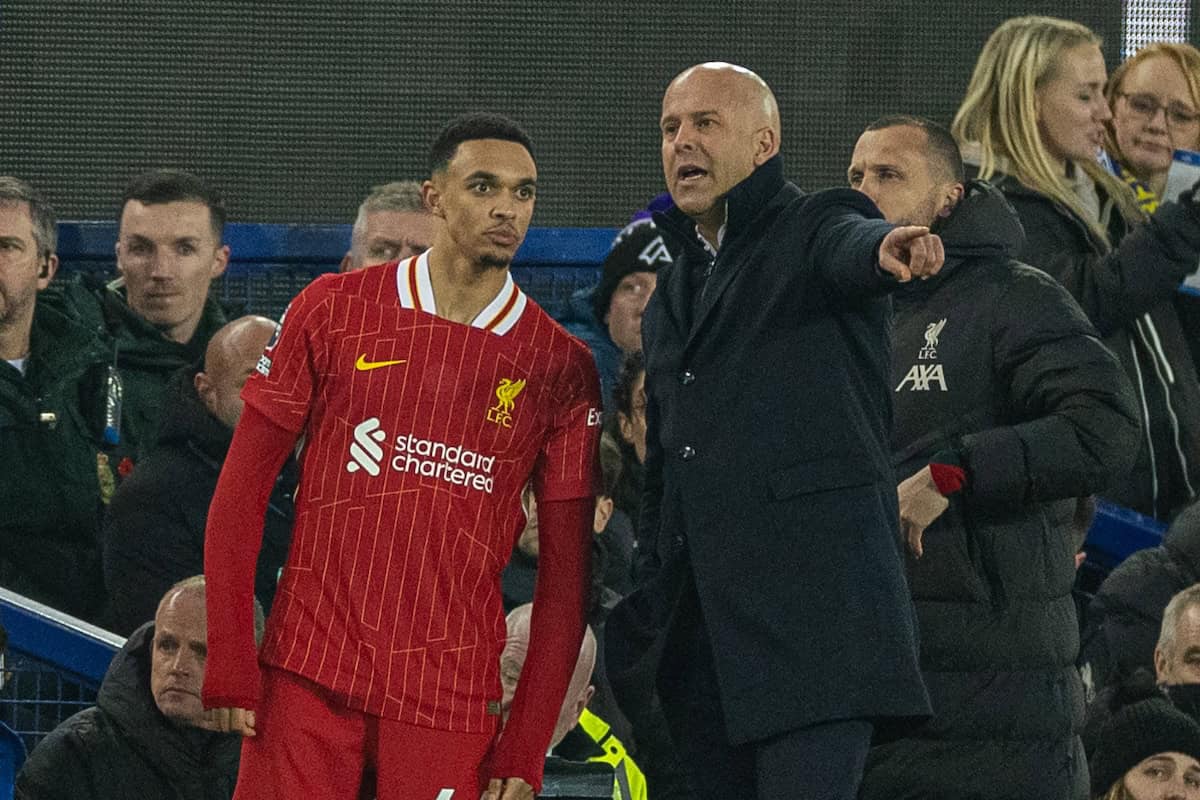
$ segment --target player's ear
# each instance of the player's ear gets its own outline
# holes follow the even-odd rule
[[[421,189],[422,198],[425,205],[433,215],[441,219],[445,219],[445,210],[442,204],[442,193],[434,180],[427,180],[423,182]]]

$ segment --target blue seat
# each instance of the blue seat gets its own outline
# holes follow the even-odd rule
[[[20,736],[5,724],[0,723],[0,800],[12,800],[15,779],[26,757],[26,749]]]

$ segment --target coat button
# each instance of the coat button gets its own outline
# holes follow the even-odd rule
[[[685,371],[680,374],[679,379],[680,383],[685,386],[690,385],[695,382],[695,377],[694,373],[690,371]]]
[[[684,461],[691,460],[696,454],[695,450],[690,446],[685,445],[679,448],[678,453],[679,457]]]

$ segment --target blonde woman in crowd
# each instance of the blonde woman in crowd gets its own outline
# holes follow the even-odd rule
[[[988,38],[951,129],[978,176],[999,186],[1019,214],[1028,241],[1019,258],[1048,272],[1072,293],[1111,348],[1118,354],[1137,392],[1142,415],[1143,441],[1133,470],[1104,493],[1109,500],[1167,520],[1200,491],[1200,386],[1172,300],[1181,281],[1200,261],[1200,210],[1189,191],[1180,204],[1163,202],[1151,218],[1142,211],[1133,192],[1098,161],[1112,115],[1104,90],[1107,76],[1099,38],[1084,25],[1051,17],[1027,16],[1007,20]]]

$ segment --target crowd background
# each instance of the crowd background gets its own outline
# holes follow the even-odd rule
[[[964,6],[959,0],[788,2],[581,3],[575,2],[326,3],[312,0],[258,2],[43,2],[19,0],[4,2],[0,41],[6,113],[0,116],[0,162],[52,198],[61,219],[113,219],[115,202],[131,175],[159,166],[190,169],[223,191],[232,221],[311,223],[346,221],[370,187],[389,179],[421,176],[425,143],[446,119],[468,110],[495,107],[521,121],[534,137],[540,173],[538,207],[533,226],[620,226],[662,186],[656,124],[662,90],[669,78],[701,58],[749,65],[775,88],[782,113],[783,153],[789,177],[807,189],[843,184],[846,160],[862,127],[885,113],[904,112],[949,122],[963,97],[979,48],[1000,21],[1020,14],[1049,14],[1082,22],[1100,35],[1110,68],[1121,61],[1127,11],[1151,22],[1140,33],[1146,42],[1170,38],[1169,20],[1182,3],[1005,0]]]

